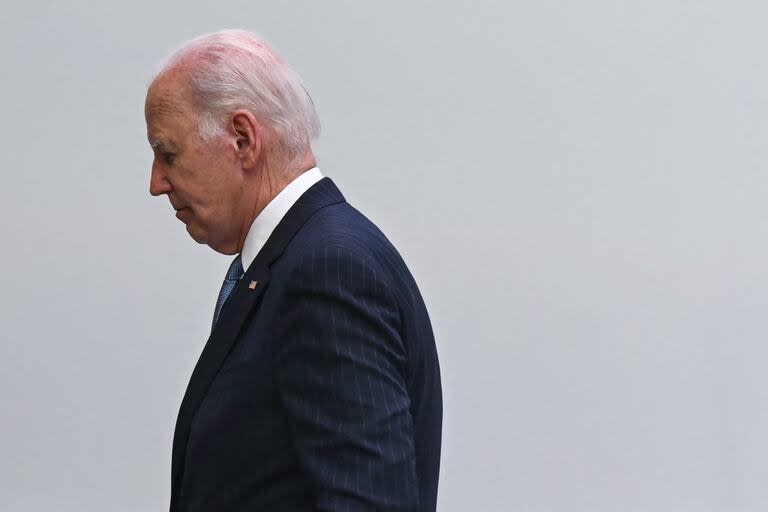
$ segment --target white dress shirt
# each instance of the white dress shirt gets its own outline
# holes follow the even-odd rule
[[[241,253],[241,262],[246,273],[248,268],[262,248],[271,234],[282,219],[303,193],[323,177],[318,167],[313,167],[297,177],[282,190],[255,218],[246,236]]]

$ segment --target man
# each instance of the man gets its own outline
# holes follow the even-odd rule
[[[217,301],[211,335],[193,372],[180,408],[173,440],[171,511],[435,511],[441,440],[442,403],[438,359],[428,315],[416,284],[396,250],[377,228],[346,201],[332,181],[319,171],[309,143],[320,133],[313,104],[300,80],[263,40],[245,31],[223,31],[191,40],[175,53],[149,86],[145,107],[149,141],[154,151],[149,193],[167,197],[192,238],[222,254],[235,255]]]

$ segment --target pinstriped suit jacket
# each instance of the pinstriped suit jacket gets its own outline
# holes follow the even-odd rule
[[[173,443],[171,512],[296,511],[435,511],[441,441],[442,403],[438,360],[429,318],[417,286],[397,251],[378,229],[346,201],[330,179],[324,178],[306,191],[285,216],[231,294],[193,372],[179,412]]]

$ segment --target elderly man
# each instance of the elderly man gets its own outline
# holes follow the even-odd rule
[[[441,443],[442,402],[438,358],[427,311],[414,280],[395,248],[369,220],[347,203],[335,184],[319,171],[309,143],[320,133],[314,105],[299,78],[265,42],[247,31],[223,31],[194,39],[175,52],[149,86],[145,107],[149,142],[154,151],[149,193],[167,196],[192,239],[222,254],[235,255],[227,273],[214,312],[212,332],[193,372],[180,408],[173,439],[171,511],[435,511]]]

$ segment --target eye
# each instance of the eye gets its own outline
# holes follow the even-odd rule
[[[166,152],[162,154],[162,158],[165,163],[169,165],[173,164],[175,158],[175,154],[167,152]]]

